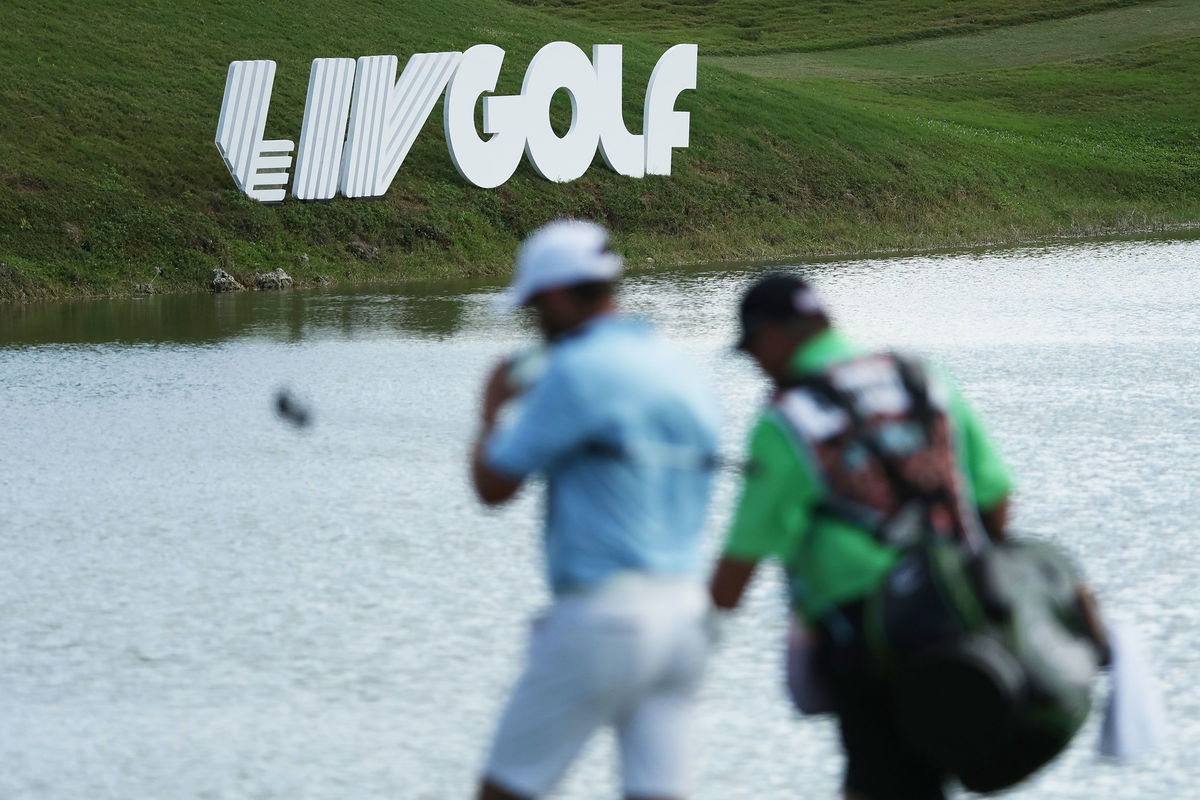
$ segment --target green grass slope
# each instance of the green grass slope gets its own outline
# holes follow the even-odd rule
[[[1200,36],[1200,0],[1168,0],[1164,2],[1146,3],[1058,20],[1013,26],[980,33],[948,36],[902,43],[809,53],[784,53],[728,57],[708,57],[709,62],[760,77],[869,79],[902,76],[945,75],[1103,57],[1131,49]]]
[[[868,76],[762,78],[738,72],[749,64],[701,64],[698,92],[683,94],[678,107],[692,112],[691,148],[675,152],[673,176],[633,180],[607,172],[599,158],[583,179],[564,186],[543,181],[524,163],[509,184],[491,192],[470,187],[456,174],[445,149],[438,105],[385,198],[261,206],[238,193],[212,142],[229,61],[270,57],[279,63],[267,137],[298,139],[311,58],[461,49],[482,41],[508,50],[499,91],[515,93],[533,52],[551,40],[625,43],[625,122],[637,131],[646,80],[663,48],[566,15],[494,1],[228,3],[206,0],[177,5],[99,0],[86,4],[7,0],[0,13],[0,299],[128,292],[141,282],[160,290],[203,289],[214,266],[246,279],[279,265],[302,281],[502,275],[520,238],[534,226],[563,214],[599,218],[617,231],[619,246],[638,263],[934,247],[1135,229],[1200,220],[1200,40],[1162,36],[1143,46],[1061,63],[1050,53],[1022,67],[923,74],[918,70],[882,75],[887,55],[868,57]],[[361,260],[346,246],[357,239],[380,248],[378,260]],[[873,8],[912,9],[914,0],[877,0]],[[994,2],[1005,14],[1021,4]]]
[[[1136,4],[1139,0],[880,0],[610,0],[601,3],[588,0],[511,0],[515,4],[556,13],[612,31],[638,35],[655,44],[667,45],[681,41],[696,41],[710,54],[733,55],[826,50],[939,37],[1041,20],[1058,19],[1103,9]]]

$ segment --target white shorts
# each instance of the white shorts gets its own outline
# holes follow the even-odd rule
[[[592,591],[563,597],[534,622],[525,668],[501,718],[486,767],[486,776],[505,790],[528,797],[543,796],[557,783],[592,734],[601,727],[612,725],[617,733],[625,796],[684,797],[690,786],[690,735],[692,710],[710,645],[704,622],[709,603],[705,589],[694,580],[623,572]]]

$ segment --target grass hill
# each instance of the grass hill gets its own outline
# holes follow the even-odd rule
[[[550,11],[612,31],[641,34],[650,42],[665,46],[682,41],[696,41],[709,54],[728,55],[829,50],[922,39],[1073,16],[1107,8],[1134,5],[1138,0],[1011,0],[1004,2],[989,0],[825,0],[821,2],[786,0],[610,0],[601,3],[582,0],[513,0],[522,6]]]
[[[632,260],[689,261],[949,246],[1128,230],[1200,221],[1200,0],[1131,4],[1077,0],[885,0],[812,3],[769,0],[577,3],[488,0],[237,2],[194,0],[188,4],[6,0],[0,14],[0,299],[128,292],[141,282],[162,290],[200,289],[216,266],[243,278],[280,266],[302,281],[502,274],[519,239],[535,225],[564,214],[597,218],[609,224]],[[546,183],[524,162],[510,183],[492,192],[469,187],[455,172],[442,139],[439,103],[385,198],[261,206],[238,193],[212,142],[229,61],[268,57],[279,63],[266,137],[297,139],[312,57],[431,52],[489,42],[507,49],[499,92],[516,93],[529,59],[542,44],[556,40],[625,44],[625,122],[638,131],[646,80],[665,43],[700,41],[699,91],[683,94],[678,107],[692,112],[691,148],[675,153],[673,176],[633,180],[608,172],[599,160],[583,178],[569,185]],[[379,259],[360,259],[346,245],[357,239],[379,248]]]

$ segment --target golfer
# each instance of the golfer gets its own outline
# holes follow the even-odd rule
[[[530,308],[549,349],[545,369],[525,390],[520,410],[509,426],[497,427],[497,413],[517,392],[512,363],[500,363],[488,378],[481,409],[481,429],[472,456],[473,481],[480,499],[491,506],[510,500],[529,476],[544,476],[547,491],[543,544],[553,604],[534,624],[525,665],[495,732],[479,793],[483,800],[542,797],[552,789],[592,734],[604,726],[616,730],[625,798],[675,800],[688,794],[690,717],[708,647],[704,621],[709,605],[700,572],[700,531],[705,515],[717,445],[716,406],[700,376],[644,322],[617,314],[613,284],[622,271],[622,259],[607,249],[608,232],[593,223],[560,220],[533,233],[518,251],[514,281],[502,299],[505,309]]]

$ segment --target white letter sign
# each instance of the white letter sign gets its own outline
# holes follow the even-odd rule
[[[461,58],[461,52],[414,54],[409,60],[398,82],[395,78],[398,59],[393,55],[359,58],[349,133],[342,171],[341,192],[345,197],[377,197],[385,193]]]
[[[645,99],[644,116],[644,130],[646,149],[646,173],[658,175],[670,175],[671,169],[672,148],[683,148],[689,145],[690,114],[676,111],[674,105],[678,96],[683,90],[695,90],[698,48],[693,43],[673,46],[658,61],[650,78]]]
[[[567,182],[577,179],[585,173],[595,156],[600,134],[600,113],[596,73],[586,55],[575,45],[565,42],[554,42],[544,46],[530,62],[522,85],[527,127],[526,154],[532,166],[543,177],[554,182]],[[570,130],[560,139],[551,127],[550,114],[551,99],[560,90],[566,91],[571,99],[572,115]]]
[[[607,165],[617,173],[640,179],[645,173],[646,154],[643,136],[629,133],[623,119],[622,104],[622,49],[620,45],[595,45],[593,49],[593,62],[597,76],[601,114],[600,151]]]
[[[296,174],[292,189],[292,195],[302,200],[332,199],[337,190],[355,74],[355,60],[346,58],[333,59],[314,59],[310,75],[309,88],[296,163]]]
[[[689,146],[690,114],[674,110],[679,93],[696,88],[697,45],[672,46],[657,62],[647,86],[642,134],[629,133],[622,114],[622,46],[595,45],[590,58],[574,44],[555,41],[542,47],[527,66],[520,95],[494,96],[505,52],[494,45],[477,45],[464,52],[414,53],[397,81],[398,57],[318,58],[312,65],[291,194],[300,200],[326,200],[339,193],[347,197],[377,197],[386,193],[438,99],[445,92],[443,124],[450,157],[459,174],[481,189],[499,187],[513,175],[524,153],[537,174],[554,182],[568,182],[583,176],[599,151],[611,170],[632,177],[670,174],[673,149]],[[263,203],[284,200],[294,146],[291,140],[263,140],[276,68],[274,61],[240,61],[230,64],[215,143],[240,190]],[[564,91],[571,101],[571,127],[560,137],[551,126],[550,107],[557,93]],[[483,137],[475,126],[475,108],[482,102]]]
[[[471,183],[482,188],[494,188],[506,182],[517,168],[525,147],[523,101],[522,96],[485,97],[483,101],[483,133],[492,135],[486,142],[476,134],[474,106],[482,93],[494,92],[505,52],[497,46],[484,44],[469,48],[464,54],[459,68],[447,88],[444,104],[444,128],[451,159],[461,175]]]
[[[263,140],[276,68],[274,61],[243,61],[230,64],[216,139],[217,147],[239,188],[250,197],[265,202],[283,201],[288,176],[285,170],[291,165],[291,155],[294,145],[290,140]]]

